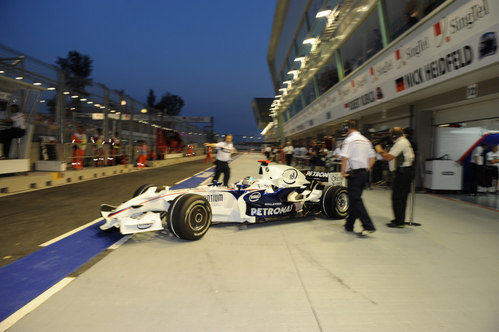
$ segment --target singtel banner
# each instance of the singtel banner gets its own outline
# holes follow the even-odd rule
[[[310,128],[354,113],[373,106],[442,82],[466,73],[498,62],[497,41],[499,30],[497,19],[499,12],[497,1],[483,0],[466,1],[460,0],[450,5],[426,22],[410,35],[391,47],[353,76],[322,96],[303,111],[284,124],[284,135],[295,134]]]

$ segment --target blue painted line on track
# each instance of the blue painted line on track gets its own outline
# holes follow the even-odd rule
[[[37,251],[14,262],[0,269],[0,321],[2,321],[81,266],[119,240],[123,236],[118,232],[104,233],[98,228],[104,222],[99,222],[53,244]]]
[[[0,322],[4,320],[48,289],[115,243],[123,237],[120,232],[104,232],[98,227],[104,223],[101,221],[22,258],[0,269]],[[171,189],[180,189],[196,187],[207,179],[200,176],[213,171],[213,167],[197,175],[187,179],[180,183],[171,187]]]

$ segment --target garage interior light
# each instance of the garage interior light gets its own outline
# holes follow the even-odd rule
[[[303,43],[304,44],[308,44],[312,45],[316,44],[317,40],[317,38],[308,38],[304,40]]]
[[[316,18],[319,18],[328,16],[331,12],[331,11],[330,7],[327,7],[322,10],[321,10],[316,14]]]

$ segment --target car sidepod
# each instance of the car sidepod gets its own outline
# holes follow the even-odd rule
[[[258,190],[245,194],[243,198],[246,204],[246,215],[257,218],[280,217],[290,216],[296,214],[297,210],[296,204],[287,200],[288,196],[298,188],[282,188],[273,193],[265,193],[265,190]]]

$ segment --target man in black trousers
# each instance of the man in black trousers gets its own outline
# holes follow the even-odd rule
[[[357,131],[356,121],[350,120],[345,122],[344,127],[344,131],[347,135],[340,153],[342,161],[341,170],[342,175],[347,179],[348,194],[350,205],[350,213],[343,228],[348,232],[353,232],[355,220],[359,218],[364,229],[360,235],[367,235],[375,231],[374,225],[365,207],[361,197],[368,178],[368,173],[375,161],[375,153],[371,142]]]
[[[223,186],[228,187],[229,180],[230,176],[230,170],[228,162],[231,158],[231,154],[237,152],[232,143],[233,138],[231,134],[227,134],[224,142],[212,143],[205,143],[204,146],[215,148],[217,149],[217,152],[215,164],[216,166],[213,181],[215,184],[218,180],[219,176],[223,173],[224,175]]]
[[[411,144],[404,134],[402,128],[398,127],[394,127],[390,131],[391,138],[394,143],[389,152],[379,145],[375,146],[377,151],[385,160],[389,161],[389,165],[390,171],[394,172],[395,176],[393,181],[392,192],[392,205],[394,216],[394,220],[387,224],[388,227],[397,228],[403,228],[405,225],[405,219],[407,200],[413,178],[413,164],[415,155]]]

